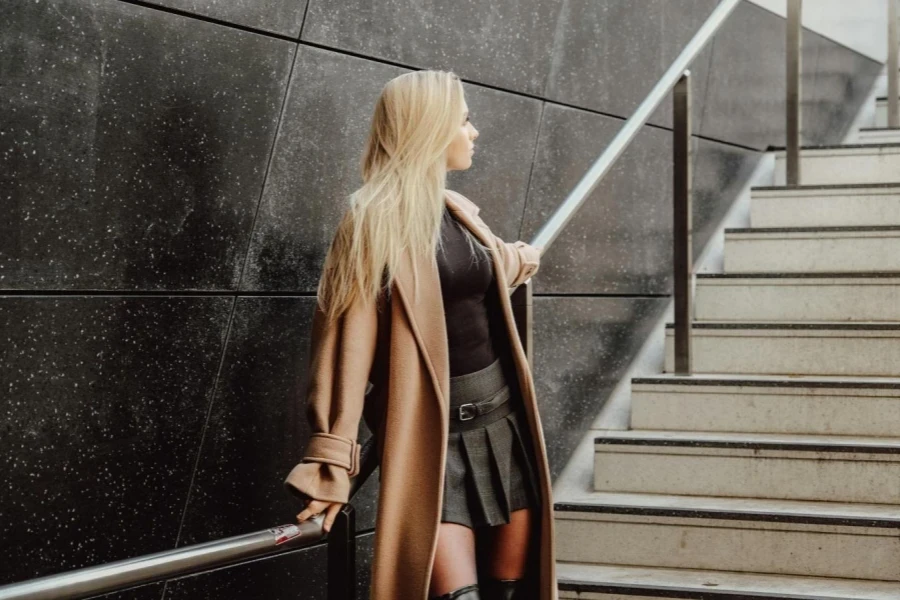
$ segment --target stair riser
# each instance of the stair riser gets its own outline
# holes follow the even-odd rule
[[[855,143],[864,144],[889,144],[900,143],[900,130],[887,130],[885,131],[860,131]]]
[[[900,224],[900,194],[896,188],[882,191],[840,192],[832,190],[804,190],[800,192],[764,192],[754,193],[751,204],[751,223],[753,227],[818,227],[896,225]]]
[[[631,428],[636,429],[686,431],[765,433],[822,435],[895,436],[900,432],[900,393],[892,398],[887,390],[830,390],[818,388],[765,388],[710,386],[695,387],[680,385],[632,388]]]
[[[575,591],[564,590],[560,590],[558,597],[561,599],[577,599],[584,600],[588,598],[591,600],[660,600],[660,598],[665,598],[668,596],[640,596],[628,595],[626,596],[615,594],[592,593],[588,596]],[[676,595],[668,597],[672,598],[682,598],[684,596]],[[765,598],[761,597],[761,600],[772,600]]]
[[[883,128],[888,127],[888,103],[887,99],[876,99],[875,122],[874,127]]]
[[[692,337],[693,365],[694,372],[701,373],[812,375],[875,376],[900,377],[900,338],[895,331],[859,332],[855,331],[777,330],[695,330]],[[674,341],[671,328],[666,335],[666,372],[674,372]]]
[[[653,517],[621,515],[589,515],[597,519],[569,517],[574,513],[556,511],[557,560],[589,563],[701,569],[897,581],[900,576],[900,537],[895,529],[835,526],[721,519]]]
[[[889,183],[896,182],[900,167],[900,148],[892,147],[882,148],[874,146],[865,149],[817,150],[806,150],[801,153],[800,175],[801,184],[808,185],[848,184],[861,183]],[[785,154],[777,151],[774,177],[775,185],[785,185]]]
[[[900,271],[900,236],[897,231],[877,232],[841,232],[820,231],[808,233],[776,233],[772,234],[738,233],[725,234],[725,272],[730,273],[742,273],[757,272],[767,273],[893,271]]]
[[[885,455],[741,449],[664,447],[635,445],[630,446],[598,444],[595,456],[594,483],[596,491],[718,496],[747,498],[900,504],[900,465],[897,455]]]
[[[804,185],[823,185],[857,183],[892,183],[897,181],[897,175],[900,171],[900,148],[871,146],[864,148],[809,150],[802,151],[800,157],[800,182]],[[785,175],[786,154],[782,152],[775,152],[775,185],[785,185],[787,181]]]
[[[724,280],[698,280],[695,299],[695,316],[696,320],[746,322],[883,321],[900,321],[900,279],[837,280],[833,279],[814,280],[774,278],[748,281]]]

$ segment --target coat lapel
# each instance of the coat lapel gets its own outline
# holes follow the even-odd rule
[[[395,285],[407,318],[433,382],[444,415],[449,415],[449,368],[448,341],[439,273],[434,265],[422,260],[418,265],[419,286],[417,303],[414,297],[414,286],[412,262],[407,252],[404,256],[401,266],[395,274]],[[456,218],[470,230],[480,242],[491,249],[496,281],[503,281],[502,268],[493,241],[482,225],[455,201],[448,192],[445,196],[445,202]]]

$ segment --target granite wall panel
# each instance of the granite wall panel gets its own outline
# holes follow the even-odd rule
[[[127,290],[236,289],[295,48],[291,43],[127,3],[110,0],[14,0],[0,5],[2,71],[3,147],[0,175],[6,219],[0,220],[0,282],[5,289]]]
[[[251,2],[236,2],[232,0],[145,0],[150,4],[186,12],[196,15],[210,18],[241,26],[297,39],[299,37],[308,0],[255,0]]]
[[[185,505],[206,413],[212,394],[233,300],[225,297],[24,297],[0,297],[0,330],[5,340],[0,349],[0,387],[3,391],[0,445],[5,492],[0,503],[0,538],[5,542],[0,584],[173,548]]]
[[[469,80],[535,95],[543,94],[558,11],[565,0],[530,0],[526,2],[422,2],[415,0],[390,0],[374,3],[369,0],[311,0],[301,40],[420,68],[439,68],[452,70]]]
[[[310,434],[305,412],[305,400],[311,324],[315,303],[315,297],[239,297],[215,395],[210,412],[179,545],[189,545],[294,522],[303,505],[283,488],[284,477],[302,457]],[[377,470],[354,499],[358,528],[374,528],[378,474]],[[360,442],[370,436],[365,423],[361,421]]]
[[[606,399],[618,383],[632,359],[663,312],[668,301],[664,298],[624,298],[536,296],[534,300],[534,374],[536,391],[553,479],[560,473]]]

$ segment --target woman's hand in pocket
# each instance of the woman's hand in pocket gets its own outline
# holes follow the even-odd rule
[[[343,506],[343,503],[326,501],[310,500],[304,509],[297,516],[298,522],[302,522],[325,511],[325,518],[323,524],[323,529],[327,532],[329,532],[338,513]]]

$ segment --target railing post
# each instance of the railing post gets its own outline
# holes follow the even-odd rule
[[[691,195],[692,189],[691,138],[691,109],[690,72],[686,70],[674,88],[673,101],[673,164],[674,201],[673,214],[674,301],[674,327],[675,341],[674,345],[675,373],[688,376],[692,371],[692,261],[692,218]]]
[[[801,47],[802,25],[802,0],[788,0],[787,9],[786,70],[786,184],[793,186],[799,185],[801,176],[800,169],[800,129],[801,113],[800,108],[801,86]]]
[[[356,560],[355,511],[353,505],[349,503],[344,505],[337,515],[327,538],[327,600],[356,600]]]
[[[898,35],[898,15],[897,0],[888,0],[888,63],[887,67],[888,73],[888,127],[893,128],[900,128],[900,85],[898,85],[898,70],[900,66],[898,59],[900,52],[900,35]]]
[[[514,291],[510,298],[518,334],[528,359],[529,367],[533,372],[533,281],[530,279],[518,286]]]

